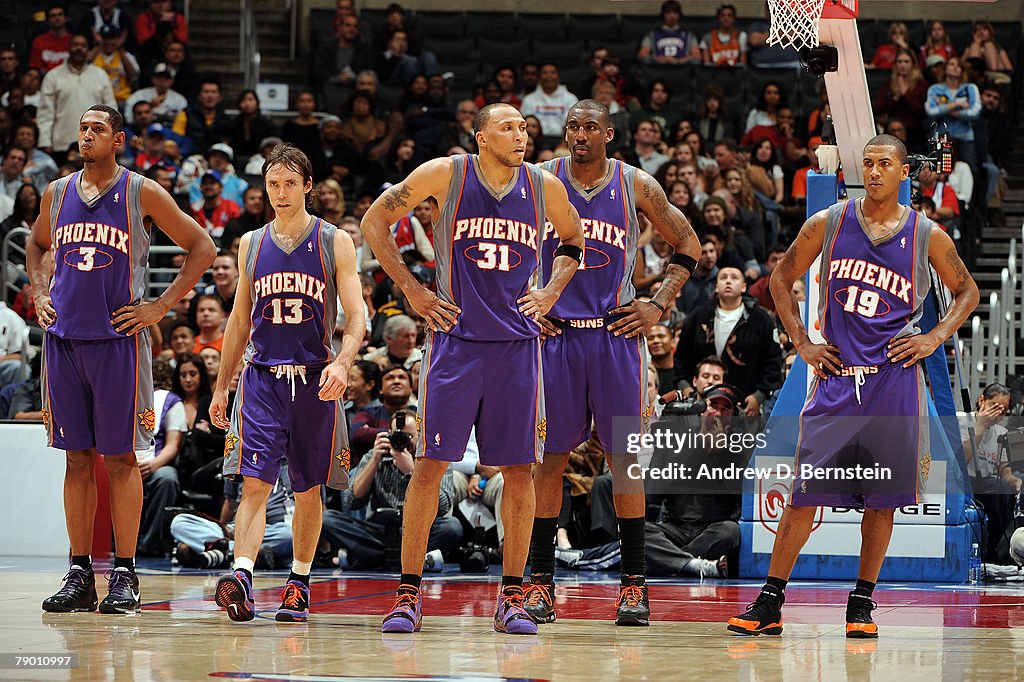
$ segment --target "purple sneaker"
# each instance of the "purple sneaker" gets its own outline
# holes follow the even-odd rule
[[[218,580],[215,592],[215,600],[218,606],[226,609],[230,619],[234,621],[249,621],[254,619],[255,612],[250,579],[240,569],[224,575]]]
[[[382,622],[381,631],[385,633],[405,633],[418,632],[421,628],[422,615],[419,590],[415,586],[403,584],[398,589],[395,602],[392,609],[385,617]]]
[[[498,597],[498,606],[494,618],[494,630],[501,633],[512,634],[524,634],[529,635],[538,633],[538,626],[524,608],[524,592],[522,586],[504,586]]]
[[[293,580],[287,582],[282,597],[282,602],[276,613],[275,620],[279,622],[307,622],[309,612],[310,588],[301,581]]]

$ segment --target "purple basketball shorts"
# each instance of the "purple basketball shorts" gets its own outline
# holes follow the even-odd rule
[[[629,433],[645,433],[649,424],[650,414],[647,398],[647,355],[643,336],[630,339],[615,336],[604,328],[577,328],[567,321],[561,335],[546,339],[542,345],[542,354],[546,415],[548,426],[544,452],[553,453],[569,452],[590,438],[592,423],[608,453],[626,454],[626,438]]]
[[[101,455],[120,455],[146,449],[152,444],[156,418],[153,407],[152,353],[149,334],[147,330],[135,335],[117,339],[89,340],[70,340],[46,333],[43,346],[42,397],[43,416],[51,447],[67,450],[84,450],[94,448]]]
[[[294,492],[300,493],[322,484],[338,489],[347,488],[350,451],[348,446],[346,423],[339,401],[323,401],[318,397],[321,368],[308,368],[305,384],[298,376],[294,381],[294,399],[292,384],[286,376],[279,378],[271,368],[248,364],[242,374],[234,403],[230,430],[226,437],[224,474],[236,480],[240,477],[254,477],[272,485],[278,480],[282,460],[287,457],[289,478]]]
[[[490,466],[506,466],[528,464],[540,461],[546,427],[540,381],[539,339],[512,341],[471,341],[441,333],[430,332],[426,340],[419,392],[420,433],[416,456],[446,461],[462,461],[472,427],[476,426],[476,436],[481,463]]]
[[[857,376],[831,376],[814,380],[802,413],[795,468],[796,477],[790,502],[793,506],[827,506],[872,509],[891,509],[917,504],[930,468],[926,386],[922,370],[917,366],[905,369],[892,364],[865,369],[860,386]],[[804,475],[804,464],[814,468]]]

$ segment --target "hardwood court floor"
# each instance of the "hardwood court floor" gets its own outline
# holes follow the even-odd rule
[[[244,624],[232,623],[211,601],[216,574],[171,570],[165,561],[140,570],[144,607],[142,615],[43,614],[39,602],[59,585],[64,563],[59,561],[0,558],[0,654],[79,654],[78,668],[71,670],[0,669],[0,679],[158,681],[215,680],[383,680],[401,678],[459,680],[530,679],[567,680],[887,680],[1012,680],[1024,669],[1024,585],[1013,583],[980,587],[904,584],[877,589],[879,641],[845,639],[844,608],[848,585],[800,582],[788,588],[784,636],[751,638],[728,634],[723,622],[753,599],[760,586],[749,581],[660,581],[651,584],[654,621],[649,628],[616,628],[612,623],[617,582],[609,575],[567,574],[558,587],[558,623],[542,626],[539,636],[501,636],[490,629],[497,576],[462,577],[455,570],[424,582],[424,631],[413,635],[381,635],[380,617],[390,607],[395,581],[392,576],[314,573],[310,624],[277,624],[273,619],[285,573],[256,575],[257,620]]]

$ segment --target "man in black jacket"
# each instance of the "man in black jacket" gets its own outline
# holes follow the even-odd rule
[[[647,564],[651,575],[690,575],[719,578],[728,576],[727,557],[737,552],[740,542],[739,518],[742,481],[717,479],[699,474],[702,464],[711,472],[745,468],[751,449],[746,447],[733,451],[728,448],[709,448],[696,444],[679,453],[656,452],[650,464],[651,469],[662,469],[674,464],[688,467],[690,479],[683,481],[648,477],[646,484],[648,509],[665,510],[661,522],[647,522],[645,527]],[[738,420],[738,405],[743,398],[735,387],[725,384],[707,387],[703,396],[708,406],[700,418],[700,426],[686,431],[720,439],[722,434],[739,435],[743,430]],[[671,429],[678,433],[685,422],[670,417]]]
[[[775,326],[770,315],[758,306],[753,299],[745,298],[746,284],[743,273],[736,267],[722,267],[717,275],[715,299],[686,318],[676,352],[676,365],[684,377],[694,377],[698,359],[711,355],[719,355],[726,367],[726,381],[737,387],[745,398],[739,410],[748,417],[760,414],[761,406],[782,383],[782,356]]]

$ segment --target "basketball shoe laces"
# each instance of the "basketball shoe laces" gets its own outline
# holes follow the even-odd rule
[[[88,579],[88,571],[81,568],[73,568],[63,577],[63,584],[61,588],[55,596],[63,596],[72,597],[77,596],[78,591],[87,587]]]
[[[623,586],[622,591],[616,603],[616,606],[621,606],[624,602],[627,607],[635,607],[640,604],[643,598],[643,592],[640,586],[633,585],[626,586]]]
[[[298,376],[301,378],[303,384],[307,385],[306,374],[306,367],[297,365],[280,365],[275,368],[276,378],[280,379],[283,375],[289,382],[291,389],[291,397],[293,402],[295,398],[296,388],[295,377]]]
[[[847,614],[848,622],[867,622],[871,621],[871,613],[877,609],[877,603],[869,597],[855,594],[855,598],[851,598],[848,603]]]
[[[119,598],[128,598],[133,596],[131,592],[132,577],[131,573],[127,571],[114,570],[106,573],[104,577],[109,581],[109,593]]]
[[[507,610],[513,608],[522,608],[524,601],[524,591],[521,589],[503,589],[502,594],[502,599],[507,605]]]
[[[764,622],[770,618],[774,609],[779,608],[779,603],[773,603],[775,599],[762,592],[755,601],[747,604],[747,613],[755,618],[760,622]]]
[[[419,600],[419,592],[399,592],[396,598],[392,611],[394,611],[404,607],[415,611],[416,604]]]
[[[289,583],[286,587],[283,602],[284,602],[284,606],[290,609],[299,610],[302,605],[301,601],[303,597],[302,591],[296,585]]]
[[[524,587],[523,596],[524,602],[529,605],[533,606],[542,604],[546,605],[550,605],[552,601],[551,595],[547,585],[535,583],[529,583]]]

